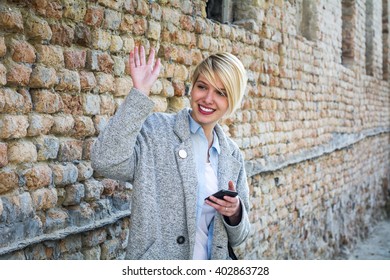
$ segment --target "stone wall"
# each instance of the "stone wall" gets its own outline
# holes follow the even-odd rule
[[[388,29],[389,5],[382,5],[381,1],[372,1],[373,44],[366,44],[366,1],[314,0],[302,10],[307,1],[239,1],[237,11],[240,22],[224,24],[208,20],[205,13],[207,3],[203,0],[182,1],[176,0],[147,1],[143,0],[0,0],[0,259],[123,259],[127,243],[131,190],[131,184],[103,178],[92,170],[89,156],[91,145],[125,97],[132,85],[127,64],[129,51],[137,44],[156,47],[164,68],[151,93],[157,111],[175,112],[188,105],[189,77],[196,64],[209,54],[218,51],[230,51],[242,60],[249,73],[248,89],[240,110],[233,117],[222,120],[223,129],[239,144],[245,157],[251,196],[251,214],[252,230],[247,242],[236,250],[245,259],[331,259],[353,247],[357,239],[366,235],[373,223],[384,217],[389,192],[390,166],[390,90],[387,78],[389,38],[381,32]],[[310,29],[310,38],[304,38],[300,19],[308,17],[316,22]],[[370,74],[366,70],[366,45],[371,47]],[[252,11],[245,20],[245,9]],[[347,25],[350,32],[341,29]]]

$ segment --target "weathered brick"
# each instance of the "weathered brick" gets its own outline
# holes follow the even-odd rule
[[[97,86],[100,94],[101,93],[113,93],[117,87],[117,86],[114,81],[115,81],[114,77],[112,75],[100,72],[95,75],[97,82]]]
[[[93,72],[80,71],[79,76],[80,74],[80,86],[82,91],[88,91],[94,88],[97,84],[95,77],[93,73]]]
[[[100,114],[105,114],[111,116],[113,115],[116,109],[114,97],[113,99],[112,95],[106,94],[102,94],[104,95],[100,95],[100,100],[101,98],[100,105]]]
[[[49,45],[45,45],[37,44],[39,45],[35,45],[35,46],[37,53],[37,62],[41,63],[45,65],[56,69],[64,66],[64,57],[63,53],[62,48],[58,46]]]
[[[19,41],[12,39],[10,45],[10,53],[14,61],[17,62],[34,63],[36,59],[35,49],[32,45],[25,41]]]
[[[83,142],[80,140],[65,140],[60,143],[60,146],[58,156],[58,160],[61,161],[72,161],[81,160],[82,156],[82,150]]]
[[[4,6],[0,7],[0,29],[7,31],[15,32],[19,32],[23,31],[24,28],[23,23],[23,18],[21,13],[19,9],[12,8],[10,7],[9,7]]]
[[[59,94],[51,92],[52,91],[46,90],[31,90],[31,95],[33,103],[34,110],[37,112],[44,113],[55,113],[60,111],[63,107],[64,106],[61,98]]]
[[[54,123],[53,117],[51,115],[39,114],[30,114],[29,117],[29,125],[27,133],[28,136],[33,136],[44,135],[48,134],[52,127]]]
[[[59,148],[59,139],[53,136],[49,136],[43,135],[44,136],[36,137],[33,141],[34,143],[38,152],[38,160],[40,161],[44,161],[50,159],[56,159],[57,157],[58,152]]]
[[[26,32],[30,39],[42,41],[48,41],[51,39],[53,34],[51,29],[48,23],[43,19],[30,14],[26,20]]]
[[[57,80],[56,72],[53,68],[49,67],[46,67],[39,65],[35,67],[34,67],[31,74],[29,85],[32,88],[50,88],[56,84]]]
[[[51,41],[52,44],[56,44],[62,46],[66,46],[70,47],[71,46],[75,36],[75,33],[72,27],[69,26],[64,24],[62,25],[57,24],[55,25],[51,25],[52,34]]]
[[[64,9],[63,16],[66,18],[72,19],[76,22],[82,21],[86,13],[86,5],[87,5],[85,1],[77,0],[63,0],[63,5]]]
[[[48,165],[46,164],[41,164],[26,170],[23,174],[23,175],[25,179],[26,185],[29,189],[30,190],[34,190],[40,188],[46,187],[50,185],[52,181],[52,171]]]
[[[74,124],[74,119],[72,115],[68,115],[62,114],[61,115],[57,115],[53,116],[53,121],[54,121],[53,125],[51,129],[51,133],[62,135],[69,135],[69,133],[73,130]]]
[[[51,208],[54,208],[57,202],[57,193],[56,189],[52,187],[53,188],[41,188],[31,192],[31,197],[33,202],[34,208],[38,211],[43,210],[47,210]]]
[[[95,130],[92,119],[90,117],[84,116],[75,116],[74,136],[78,138],[83,138],[89,136],[91,136],[95,134]]]
[[[63,103],[64,106],[62,111],[67,114],[78,115],[82,115],[83,113],[82,100],[82,96],[78,95],[65,94],[61,94],[61,96]]]
[[[83,108],[84,114],[89,115],[95,115],[100,114],[100,99],[99,95],[93,94],[87,94],[83,95]]]
[[[106,29],[112,30],[116,30],[119,28],[121,21],[122,16],[119,12],[108,9],[106,9],[104,13],[104,19],[103,28]]]
[[[64,54],[65,67],[71,70],[77,69],[81,69],[85,67],[86,63],[86,51],[84,50],[72,50],[65,51]]]
[[[104,14],[104,10],[102,7],[98,6],[90,6],[89,8],[88,6],[84,19],[84,21],[87,25],[96,27],[100,27],[103,20]]]
[[[58,83],[55,87],[56,91],[75,92],[80,92],[81,87],[80,84],[80,78],[78,72],[65,69],[62,69],[58,74]]]
[[[0,142],[0,169],[8,164],[8,159],[7,152],[8,148],[7,143]]]
[[[0,170],[0,194],[4,194],[5,193],[10,192],[15,189],[18,188],[19,179],[18,176],[14,170],[8,168],[4,168]]]
[[[27,134],[27,129],[29,125],[27,116],[19,115],[0,115],[0,138],[6,139],[11,138],[21,138],[26,136]]]
[[[6,85],[7,81],[7,71],[6,67],[2,64],[0,62],[0,86],[2,86]]]
[[[32,142],[20,140],[18,141],[10,142],[8,148],[8,156],[9,162],[14,163],[32,162],[36,162],[37,160],[37,152],[36,147]]]
[[[130,78],[125,77],[123,78],[119,77],[115,79],[115,84],[114,82],[115,88],[114,96],[127,96],[133,86],[132,81]]]
[[[85,189],[83,184],[79,183],[74,183],[76,184],[72,184],[65,187],[65,199],[62,204],[65,206],[78,205],[80,204],[85,195]]]
[[[11,62],[6,63],[7,72],[6,77],[7,81],[7,85],[14,86],[25,86],[29,85],[31,75],[32,71],[31,67],[28,66],[23,64]]]
[[[50,169],[51,168],[53,172],[54,184],[57,186],[62,186],[74,183],[77,181],[78,173],[76,166],[70,163],[65,163],[67,164],[54,164],[50,165]]]

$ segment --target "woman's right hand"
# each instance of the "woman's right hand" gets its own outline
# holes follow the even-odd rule
[[[130,74],[132,78],[134,87],[142,92],[148,96],[152,87],[154,83],[157,79],[160,71],[161,65],[160,59],[155,60],[155,49],[153,48],[151,49],[149,57],[147,63],[146,62],[145,50],[143,46],[139,47],[136,46],[133,51],[130,52],[129,60],[130,68]]]

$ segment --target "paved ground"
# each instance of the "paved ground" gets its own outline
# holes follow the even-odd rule
[[[355,250],[351,251],[349,255],[345,258],[352,260],[390,260],[390,219],[387,219],[378,223],[373,229],[369,237],[366,239],[358,242],[356,246]]]

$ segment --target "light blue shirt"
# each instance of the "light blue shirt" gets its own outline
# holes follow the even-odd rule
[[[197,223],[198,225],[198,220],[201,215],[204,202],[200,197],[205,197],[201,194],[206,190],[205,183],[205,164],[207,161],[207,151],[209,154],[209,159],[214,172],[217,174],[218,166],[218,159],[220,152],[220,147],[218,138],[214,129],[213,134],[213,143],[209,150],[208,147],[208,142],[201,125],[196,122],[190,115],[191,111],[189,109],[189,120],[193,150],[196,166],[197,175],[198,183],[197,212]],[[208,258],[211,259],[211,247],[213,232],[213,226],[214,224],[212,220],[209,228],[208,241]]]

